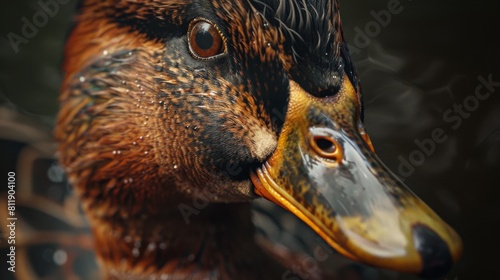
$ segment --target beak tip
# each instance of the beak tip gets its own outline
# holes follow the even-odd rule
[[[453,264],[453,257],[449,246],[435,231],[424,225],[419,224],[413,227],[413,236],[415,247],[421,258],[422,262],[422,270],[419,276],[423,278],[437,278],[445,275],[451,268]]]

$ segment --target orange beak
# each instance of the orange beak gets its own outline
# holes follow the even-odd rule
[[[374,266],[431,277],[444,275],[462,254],[462,241],[456,232],[442,220],[423,202],[410,191],[376,156],[368,136],[359,120],[360,110],[359,100],[356,92],[348,78],[344,76],[341,90],[333,97],[317,98],[304,91],[299,85],[292,81],[290,85],[290,101],[286,118],[276,150],[268,161],[251,175],[257,193],[295,214],[319,234],[328,244],[347,257]]]

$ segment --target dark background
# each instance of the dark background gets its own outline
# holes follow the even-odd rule
[[[454,122],[446,121],[442,114],[474,95],[480,76],[500,82],[500,52],[498,13],[500,9],[494,1],[421,1],[401,0],[399,13],[392,14],[385,27],[375,22],[374,14],[387,9],[389,1],[350,0],[340,2],[345,34],[351,46],[351,53],[362,81],[365,97],[366,113],[365,122],[379,156],[394,172],[402,177],[407,185],[425,201],[462,236],[465,246],[464,257],[445,279],[500,279],[497,266],[500,262],[499,224],[500,185],[500,87],[465,117],[461,117],[462,123],[453,128]],[[61,175],[49,159],[53,150],[50,135],[57,108],[57,98],[61,75],[62,49],[67,32],[75,1],[60,6],[60,11],[25,44],[21,44],[16,54],[6,38],[10,31],[21,35],[22,17],[30,18],[40,9],[36,1],[5,2],[0,10],[0,131],[1,170],[3,175],[14,165],[18,174],[25,174],[19,156],[26,146],[34,147],[38,165],[46,166],[37,176],[35,168],[29,181],[18,177],[18,193],[32,185],[47,181],[52,186],[39,194],[61,205],[67,205],[66,194],[72,192],[61,181]],[[435,128],[442,128],[448,139],[443,143],[437,143],[433,152],[411,172],[401,173],[398,169],[402,158],[408,159],[411,153],[418,149],[415,141],[430,138]],[[32,258],[35,274],[58,279],[68,274],[51,274],[46,271],[54,258],[46,257],[47,249],[39,250],[40,259]],[[381,271],[376,271],[359,279],[417,279],[412,276]],[[83,239],[70,246],[83,246],[87,249],[66,256],[66,262],[82,255],[88,256],[87,239]],[[45,215],[37,214],[38,226],[46,230],[47,225],[59,224]],[[19,202],[39,206],[37,211],[45,212],[45,201],[18,198]],[[11,275],[5,274],[4,250],[5,242],[0,240],[2,259],[0,279],[10,279]],[[355,39],[368,25],[371,29],[363,42]],[[31,279],[30,274],[15,274],[20,279]],[[79,223],[66,222],[78,228]]]

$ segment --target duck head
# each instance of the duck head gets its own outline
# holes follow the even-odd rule
[[[295,214],[326,240],[330,245],[349,258],[376,266],[433,277],[445,273],[461,254],[461,241],[457,234],[403,184],[377,157],[362,123],[362,99],[360,86],[343,37],[337,1],[255,0],[217,1],[202,0],[146,1],[109,0],[105,1],[87,0],[80,5],[77,21],[67,46],[65,67],[66,75],[61,94],[61,106],[56,133],[60,143],[60,159],[83,200],[86,211],[94,220],[141,215],[160,214],[175,201],[188,201],[201,193],[211,203],[247,202],[259,196],[265,197]]]

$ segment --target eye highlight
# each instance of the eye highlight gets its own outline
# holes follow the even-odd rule
[[[188,43],[190,52],[194,58],[202,60],[213,59],[226,53],[226,48],[225,39],[220,31],[215,24],[210,21],[202,18],[198,18],[193,20],[190,24],[188,28]]]

